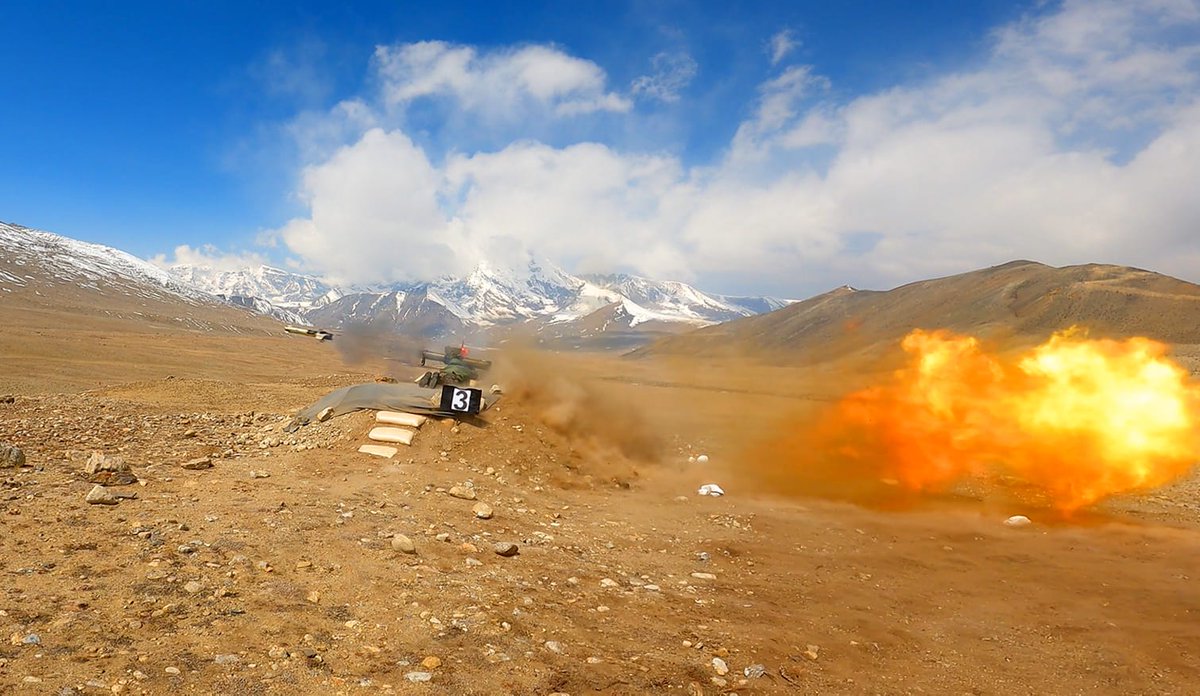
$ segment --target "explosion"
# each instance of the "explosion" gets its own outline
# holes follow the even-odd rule
[[[878,476],[912,491],[941,491],[969,477],[999,482],[1016,480],[1032,488],[1052,505],[1068,512],[1115,494],[1159,487],[1188,472],[1200,454],[1200,391],[1185,371],[1166,356],[1166,346],[1148,339],[1092,340],[1073,330],[1057,334],[1041,345],[1016,357],[989,354],[977,339],[944,331],[915,330],[901,342],[909,362],[885,383],[844,397],[818,432],[818,441],[848,467],[879,466]]]

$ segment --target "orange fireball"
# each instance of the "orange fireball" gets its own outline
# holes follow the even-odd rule
[[[1002,480],[1018,479],[1042,492],[1054,506],[1070,511],[1115,494],[1161,486],[1185,474],[1200,456],[1200,391],[1185,371],[1167,357],[1165,345],[1146,339],[1092,340],[1074,331],[1057,334],[1040,346],[1014,358],[988,353],[975,338],[939,331],[916,330],[901,343],[910,361],[886,383],[850,395],[841,401],[822,438],[837,447],[840,458],[875,460],[881,476],[913,491],[942,490],[968,477]]]

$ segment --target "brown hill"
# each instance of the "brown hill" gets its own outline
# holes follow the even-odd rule
[[[887,291],[864,291],[843,287],[767,314],[743,319],[660,340],[634,355],[661,354],[720,355],[739,354],[789,363],[827,360],[894,342],[914,328],[942,328],[983,336],[1010,336],[1022,340],[1036,340],[1072,326],[1084,327],[1094,336],[1144,336],[1176,344],[1200,344],[1200,286],[1160,274],[1128,267],[1092,264],[1057,268],[1030,261],[1018,261],[954,276],[912,283]]]
[[[119,375],[147,379],[186,375],[203,378],[264,377],[265,352],[291,359],[296,371],[335,350],[310,339],[286,335],[279,321],[225,303],[169,279],[163,272],[122,252],[0,222],[0,333],[0,393],[61,390],[101,384]]]

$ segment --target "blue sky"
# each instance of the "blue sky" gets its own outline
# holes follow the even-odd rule
[[[287,264],[344,282],[382,282],[464,267],[516,243],[576,270],[624,270],[688,279],[717,290],[802,294],[845,282],[876,287],[1024,255],[1059,264],[1094,260],[1139,263],[1178,273],[1197,248],[1183,228],[1196,212],[1184,200],[1145,200],[1172,213],[1154,223],[1154,253],[1134,243],[1138,199],[1104,211],[1105,186],[1153,189],[1152,168],[1137,158],[1171,136],[1191,148],[1197,44],[1196,4],[1191,2],[751,2],[463,3],[435,10],[429,3],[31,2],[0,5],[0,219],[119,247],[141,256],[231,264],[251,259]],[[921,170],[925,151],[937,154],[919,182],[905,175],[902,160]],[[949,187],[942,199],[923,197],[937,185]],[[999,222],[988,201],[1007,201]],[[399,255],[378,254],[381,245],[405,248]],[[1013,237],[1000,224],[1029,230]]]

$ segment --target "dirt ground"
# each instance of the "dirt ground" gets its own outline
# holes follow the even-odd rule
[[[337,387],[391,372],[404,379],[418,372],[392,363],[346,366],[333,345],[292,337],[66,327],[52,322],[1,345],[0,397],[0,441],[23,447],[28,466],[0,471],[0,692],[17,694],[352,694],[365,693],[512,694],[1195,694],[1200,690],[1200,485],[1193,479],[1143,497],[1118,500],[1070,520],[978,496],[949,496],[890,511],[787,495],[761,483],[740,451],[790,416],[825,400],[864,374],[683,359],[633,361],[602,355],[521,356],[494,376],[508,391],[482,427],[433,420],[391,461],[356,453],[373,421],[365,412],[284,433],[290,413]],[[137,494],[114,506],[85,504],[87,458],[95,450],[125,458],[140,481],[110,490]],[[1007,528],[1002,521],[1020,512],[1035,520],[1028,528]],[[503,558],[492,550],[497,541],[517,543],[519,554]],[[449,488],[469,484],[478,501],[450,497]],[[703,483],[720,483],[725,497],[697,496]],[[212,469],[185,470],[182,462],[211,456]],[[392,548],[396,533],[412,539],[414,555]],[[493,508],[492,519],[477,519],[471,509],[480,500]]]

